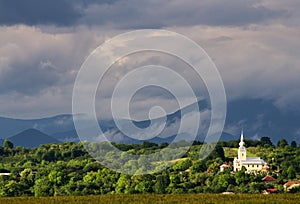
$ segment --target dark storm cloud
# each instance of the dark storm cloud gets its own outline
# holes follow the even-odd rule
[[[65,112],[70,112],[73,85],[76,74],[87,55],[105,40],[128,29],[139,28],[159,28],[163,27],[186,35],[203,46],[214,60],[219,69],[226,87],[228,99],[233,100],[244,97],[271,99],[284,110],[287,106],[293,109],[299,109],[300,97],[298,88],[300,75],[299,68],[299,12],[300,2],[295,0],[280,1],[266,0],[231,0],[227,1],[213,0],[174,0],[170,1],[152,0],[126,0],[104,1],[82,0],[66,1],[27,0],[20,1],[12,0],[0,1],[0,113],[9,115],[27,117],[42,115],[49,115]],[[142,99],[140,104],[136,103],[138,111],[134,114],[141,117],[145,112],[143,108],[152,106],[159,103],[169,107],[173,102],[164,96],[158,97],[151,97],[146,103]],[[110,92],[112,82],[108,80],[104,91]],[[197,86],[198,80],[192,80]],[[117,79],[119,74],[110,79]],[[287,16],[285,10],[291,12]]]
[[[0,0],[0,24],[5,25],[23,24],[30,25],[47,25],[51,24],[61,26],[65,26],[72,25],[76,24],[77,20],[81,18],[84,14],[83,11],[85,7],[94,2],[97,2],[94,0],[55,0],[51,1],[47,0],[26,0],[22,1],[16,0]],[[109,3],[114,1],[105,0],[100,3]]]
[[[273,10],[258,4],[261,1],[253,0],[245,0],[247,1],[233,0],[229,1],[209,0],[200,1],[190,0],[183,1],[181,0],[165,1],[151,0],[153,1],[129,0],[116,0],[112,1],[108,0],[103,1],[85,0],[61,0],[57,1],[39,0],[35,0],[19,1],[15,0],[5,1],[0,1],[0,24],[9,25],[17,24],[38,25],[47,25],[51,24],[59,26],[75,26],[80,24],[95,25],[108,25],[117,28],[157,28],[171,26],[208,25],[242,25],[261,22],[268,19],[277,17],[282,15],[283,11]]]
[[[247,25],[253,23],[260,23],[272,18],[280,17],[286,13],[282,10],[273,10],[258,4],[256,0],[249,0],[243,1],[237,0],[225,1],[227,2],[216,0],[197,1],[189,0],[183,1],[179,0],[169,1],[162,3],[159,1],[147,1],[130,0],[126,1],[119,1],[112,5],[90,5],[85,11],[85,15],[79,21],[86,24],[107,24],[119,28],[129,28],[133,29],[142,28],[155,28],[177,26],[208,25],[217,26],[234,26]]]
[[[48,24],[67,25],[75,23],[77,19],[81,16],[80,10],[76,8],[72,1],[61,0],[61,1],[36,0],[28,0],[24,1],[12,0],[7,1],[3,0],[0,3],[0,20],[1,24],[9,25],[16,24],[25,24],[29,25],[40,24]]]

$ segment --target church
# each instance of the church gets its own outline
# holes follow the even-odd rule
[[[259,157],[247,157],[246,152],[247,154],[246,149],[244,141],[243,131],[242,130],[241,135],[238,151],[238,157],[235,157],[233,163],[233,169],[234,171],[238,171],[242,169],[242,167],[245,167],[248,174],[249,173],[256,173],[262,171],[267,171],[269,170],[269,166],[268,165],[264,160]]]

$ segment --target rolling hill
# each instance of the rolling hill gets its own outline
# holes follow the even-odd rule
[[[28,129],[26,130],[21,132],[7,139],[10,140],[12,143],[13,141],[14,146],[21,146],[29,148],[37,147],[42,144],[58,143],[61,142],[45,134],[38,130],[34,129]]]

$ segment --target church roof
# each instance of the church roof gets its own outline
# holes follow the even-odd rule
[[[241,163],[244,164],[266,164],[266,162],[262,159],[259,157],[247,157],[246,160],[242,160]]]

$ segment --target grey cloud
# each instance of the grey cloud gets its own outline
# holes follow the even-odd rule
[[[235,100],[241,98],[260,98],[274,101],[276,106],[283,110],[291,109],[293,110],[300,109],[296,107],[300,100],[299,83],[299,54],[300,46],[298,38],[299,28],[275,24],[267,26],[256,26],[240,29],[224,28],[220,29],[214,28],[210,28],[202,32],[201,39],[214,39],[221,34],[225,36],[229,36],[233,39],[229,41],[215,41],[207,40],[204,46],[214,60],[222,76],[229,100]]]
[[[179,0],[167,1],[151,0],[147,1],[133,0],[96,1],[92,0],[81,0],[69,1],[65,0],[57,1],[37,0],[19,1],[14,0],[10,1],[0,1],[0,23],[6,25],[20,24],[35,25],[47,25],[51,24],[59,26],[73,26],[81,24],[88,25],[107,25],[116,28],[126,29],[141,28],[157,28],[174,26],[205,25],[245,25],[253,23],[259,23],[283,15],[285,11],[277,8],[271,9],[263,5],[257,0],[245,0],[247,1],[233,0],[224,2],[217,0],[207,0],[201,1],[191,0],[183,1]]]
[[[215,26],[222,25],[245,25],[253,23],[259,23],[269,19],[283,15],[286,12],[282,10],[273,10],[261,5],[257,5],[258,0],[249,0],[245,1],[235,0],[225,2],[216,0],[194,1],[195,0],[179,1],[180,0],[162,2],[160,1],[145,1],[132,0],[128,1],[118,1],[112,5],[102,5],[92,4],[85,9],[85,15],[80,21],[87,24],[107,24],[119,28],[155,28],[175,26],[206,25],[211,25]]]
[[[106,34],[99,28],[82,28],[66,34],[62,33],[51,34],[41,32],[35,28],[23,26],[0,27],[1,38],[0,43],[0,77],[1,91],[0,95],[1,113],[7,115],[24,115],[28,116],[49,115],[56,113],[70,112],[73,79],[85,57],[107,36],[111,37],[123,31],[110,29]],[[253,25],[241,28],[235,27],[212,26],[178,27],[172,29],[189,37],[204,47],[217,65],[223,79],[229,100],[234,100],[242,98],[259,98],[272,100],[279,107],[283,110],[289,108],[293,110],[299,110],[300,95],[299,88],[299,52],[300,48],[299,39],[299,27],[293,27],[277,24],[272,25]],[[179,106],[172,100],[162,95],[156,95],[150,91],[144,95],[138,95],[133,105],[133,115],[137,118],[145,118],[150,106],[161,105],[165,107],[170,107],[167,112],[174,110]],[[112,69],[111,76],[109,72],[104,88],[105,94],[110,93],[118,79],[126,73]],[[160,58],[148,57],[145,62],[157,64],[165,62],[163,65],[184,71],[185,67],[175,61],[167,62]],[[144,56],[137,56],[140,61],[133,60],[125,63],[123,71],[127,71],[136,66],[143,63]],[[199,79],[195,77],[189,79],[194,87],[199,87]],[[99,101],[99,106],[111,103]],[[31,90],[35,90],[38,94],[33,95]],[[105,105],[103,110],[110,110]],[[36,42],[26,43],[32,39]],[[102,114],[100,107],[98,114]],[[40,77],[41,80],[34,81]],[[15,94],[16,90],[19,94]]]
[[[0,79],[0,93],[13,91],[28,94],[35,94],[41,90],[53,86],[56,82],[60,80],[60,73],[57,72],[51,63],[43,62],[35,62],[28,64],[12,64],[13,67],[8,68],[5,72],[1,74]]]
[[[19,24],[34,25],[49,25],[51,24],[61,26],[65,26],[74,25],[84,14],[84,10],[89,4],[97,2],[99,4],[109,4],[115,2],[112,0],[103,0],[99,1],[93,0],[58,0],[54,1],[44,0],[25,0],[27,1],[9,0],[10,1],[0,0],[0,24],[9,25]]]
[[[1,38],[0,41],[0,94],[14,93],[18,93],[22,95],[36,95],[48,88],[63,87],[73,83],[77,72],[84,60],[85,56],[89,54],[91,49],[93,49],[92,43],[97,42],[97,37],[85,32],[86,31],[79,31],[75,33],[61,34],[50,34],[41,32],[41,30],[35,28],[24,26],[14,26],[10,27],[0,27]],[[98,37],[100,41],[103,38]]]
[[[34,25],[37,24],[47,24],[68,25],[73,24],[81,15],[80,10],[76,9],[75,5],[70,1],[63,0],[59,1],[35,0],[20,1],[14,0],[8,1],[0,1],[0,22],[5,25],[22,24]]]

